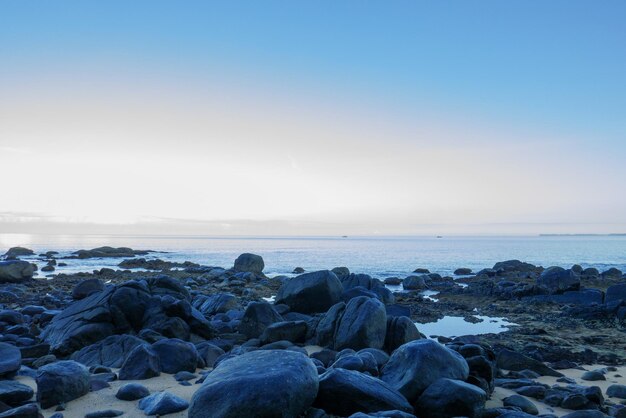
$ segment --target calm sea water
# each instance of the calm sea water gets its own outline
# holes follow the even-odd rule
[[[263,256],[266,266],[265,272],[270,275],[290,273],[295,267],[302,267],[308,271],[344,266],[355,272],[366,273],[377,277],[404,276],[420,266],[442,274],[451,274],[457,267],[468,267],[476,271],[503,260],[518,259],[544,266],[557,265],[568,268],[575,263],[604,270],[614,266],[626,272],[626,236],[445,237],[332,237],[266,238],[258,237],[230,238],[176,236],[47,235],[0,234],[0,254],[10,247],[18,245],[29,247],[38,253],[56,249],[64,256],[78,249],[87,249],[105,245],[166,251],[150,256],[172,261],[190,261],[206,265],[229,267],[240,253],[252,252]],[[57,272],[89,271],[102,267],[116,267],[120,259],[91,259],[87,260],[68,260],[68,267],[60,267]]]

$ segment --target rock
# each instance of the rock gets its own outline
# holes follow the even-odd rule
[[[148,345],[145,341],[131,335],[112,335],[99,342],[83,348],[72,354],[71,359],[87,366],[95,366],[99,365],[107,367],[120,368],[128,356],[138,345]]]
[[[162,275],[139,281],[131,280],[119,285],[107,287],[102,291],[72,303],[60,313],[55,316],[41,334],[42,340],[49,344],[54,355],[66,356],[86,346],[97,342],[111,335],[138,332],[145,328],[149,328],[165,336],[182,336],[186,338],[193,332],[207,339],[212,337],[212,328],[203,315],[189,306],[190,294],[178,280]]]
[[[421,336],[415,324],[406,316],[391,317],[387,316],[387,326],[384,347],[385,350],[390,353],[402,345],[411,341],[417,340],[421,338]]]
[[[283,319],[269,303],[265,302],[251,302],[247,307],[239,325],[239,332],[246,336],[247,339],[258,338],[269,325],[283,321]]]
[[[350,272],[348,268],[346,267],[336,267],[331,270],[340,280],[350,275]]]
[[[613,267],[601,273],[601,275],[602,279],[607,280],[621,280],[622,278],[622,271],[616,268]]]
[[[456,275],[471,275],[472,273],[472,269],[468,268],[459,268],[454,271],[455,276]]]
[[[105,287],[103,282],[97,278],[92,278],[83,280],[76,285],[72,291],[72,298],[76,300],[84,299],[86,297],[94,293],[102,291]]]
[[[421,290],[426,288],[426,279],[429,277],[426,275],[420,275],[418,276],[409,276],[404,279],[402,283],[403,288],[407,290]]]
[[[156,342],[152,344],[152,348],[159,358],[162,372],[174,374],[180,371],[184,371],[195,372],[199,356],[195,346],[191,343],[176,339],[164,339]]]
[[[605,303],[608,303],[616,301],[622,301],[626,300],[626,283],[616,284],[611,286],[607,288],[605,298]]]
[[[11,247],[4,255],[5,258],[10,259],[18,257],[25,256],[35,255],[34,251],[30,249],[22,247]]]
[[[560,267],[552,266],[543,271],[537,280],[537,284],[540,288],[544,288],[551,294],[558,294],[572,290],[578,290],[580,286],[580,276],[570,269],[566,270]]]
[[[316,368],[311,360],[301,353],[291,351],[269,350],[259,350],[230,358],[221,362],[206,378],[202,385],[193,396],[189,412],[189,418],[232,418],[254,416],[268,416],[297,417],[304,413],[312,404],[318,392],[318,377]]]
[[[159,416],[182,411],[189,407],[189,403],[185,400],[168,392],[159,392],[143,398],[139,401],[139,408],[147,415],[157,415]]]
[[[0,413],[0,418],[39,418],[39,411],[36,404],[28,404],[23,406],[22,406],[4,411],[4,412]]]
[[[534,403],[523,396],[517,395],[513,395],[503,399],[503,404],[506,408],[507,406],[514,407],[518,408],[524,412],[533,415],[538,415],[538,409]]]
[[[403,282],[402,281],[400,278],[396,277],[389,277],[384,279],[384,284],[389,285],[399,285]]]
[[[213,368],[215,363],[218,358],[224,354],[224,350],[221,348],[207,341],[205,341],[196,345],[199,356],[204,360],[205,366],[209,368]]]
[[[140,399],[145,397],[150,394],[149,390],[144,386],[140,384],[136,383],[129,383],[120,387],[115,395],[118,399],[126,401],[132,401]]]
[[[161,366],[160,359],[156,352],[150,347],[146,345],[138,345],[133,349],[125,359],[119,371],[119,380],[140,380],[152,378],[160,375]]]
[[[613,384],[608,387],[606,391],[607,396],[612,397],[623,399],[626,399],[626,385],[617,384]]]
[[[15,375],[20,368],[22,359],[20,350],[14,346],[8,343],[0,342],[0,378],[9,378]]]
[[[204,315],[208,317],[221,313],[225,313],[232,309],[238,309],[238,303],[237,299],[233,294],[227,293],[217,293],[209,296],[203,295],[194,298],[193,305],[198,310]]]
[[[504,349],[498,353],[496,361],[497,367],[502,369],[514,371],[521,371],[526,369],[531,370],[543,376],[563,377],[563,374],[554,370],[542,363],[536,360],[519,353]]]
[[[480,418],[482,413],[487,396],[483,390],[473,385],[457,380],[445,378],[440,378],[428,386],[419,397],[416,404],[416,409],[419,413],[420,418],[449,418],[461,416],[471,418]]]
[[[276,304],[285,304],[289,306],[292,311],[303,313],[310,313],[325,312],[332,306],[340,301],[343,289],[341,282],[333,272],[326,270],[302,274],[286,281],[279,289],[276,298]]]
[[[379,379],[355,371],[338,368],[333,368],[321,375],[319,382],[319,391],[314,406],[322,409],[328,413],[345,416],[358,412],[363,412],[367,413],[388,410],[399,410],[412,413],[413,409],[404,396]]]
[[[469,375],[469,368],[465,359],[458,353],[438,343],[431,340],[422,339],[404,344],[395,350],[381,372],[381,379],[400,392],[412,403],[416,402],[424,390],[438,379],[443,378],[466,380]]]
[[[582,411],[578,411],[564,415],[561,416],[561,418],[609,418],[605,414],[597,410],[580,410]]]
[[[44,409],[76,399],[88,393],[90,388],[90,375],[88,369],[83,365],[77,362],[69,360],[48,364],[39,369],[36,376],[37,392],[37,400]]]
[[[237,257],[235,261],[233,269],[237,272],[249,272],[257,275],[261,275],[265,265],[262,257],[258,255],[248,253],[244,253]]]
[[[355,350],[359,350],[365,348],[372,348],[381,349],[385,341],[387,321],[385,307],[379,300],[361,296],[353,299],[347,304],[335,331],[334,350],[340,350],[346,348],[351,348]]]
[[[581,379],[587,381],[602,381],[606,380],[605,374],[598,370],[591,370],[593,371],[588,371],[584,372],[581,376]]]
[[[16,260],[11,260],[9,261],[0,261],[0,283],[19,283],[32,278],[35,270],[32,264],[26,261]]]
[[[89,250],[80,250],[73,252],[74,258],[84,259],[89,258],[120,258],[133,257],[137,255],[148,255],[151,251],[138,250],[134,250],[130,248],[124,247],[115,248],[107,246],[96,248]]]
[[[298,267],[294,268],[294,269],[292,273],[295,274],[301,274],[305,272],[305,270],[301,267]]]
[[[413,273],[422,274],[430,274],[430,273],[429,269],[423,268],[416,268],[413,272]]]
[[[499,275],[505,275],[509,273],[531,273],[535,271],[537,267],[529,263],[522,262],[518,260],[506,260],[508,261],[499,262],[494,265],[492,269]]]
[[[87,413],[84,418],[110,418],[120,416],[124,414],[124,412],[120,410],[109,409],[107,410],[98,411]]]
[[[44,272],[51,272],[55,271],[55,267],[49,264],[41,268],[41,271]]]
[[[266,344],[278,341],[284,340],[296,343],[303,343],[307,333],[307,325],[305,321],[283,321],[285,322],[280,322],[269,325],[260,336],[261,344]]]
[[[31,399],[35,392],[28,386],[13,380],[0,380],[0,402],[3,402],[13,407],[18,406]]]

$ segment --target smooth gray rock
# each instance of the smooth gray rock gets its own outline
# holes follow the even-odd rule
[[[334,346],[334,350],[341,350],[347,348],[358,350],[365,348],[374,348],[379,349],[383,348],[385,340],[387,323],[386,312],[384,305],[378,300],[361,296],[350,300],[347,304],[335,331]]]
[[[120,380],[142,380],[152,378],[160,375],[161,366],[160,359],[156,352],[149,345],[138,345],[129,353],[121,367],[118,374]]]
[[[531,401],[525,397],[520,395],[512,395],[503,399],[503,405],[505,406],[516,407],[520,409],[524,412],[533,415],[538,415],[538,409],[536,405]]]
[[[181,371],[195,372],[198,362],[199,355],[195,346],[191,343],[176,339],[164,339],[156,342],[152,344],[152,348],[159,358],[161,369],[164,373],[174,374]]]
[[[414,275],[406,277],[402,282],[402,285],[405,290],[421,290],[427,287],[426,283],[427,275]]]
[[[466,380],[469,375],[469,367],[465,359],[458,353],[432,340],[423,339],[407,343],[395,350],[381,372],[381,379],[400,392],[412,403],[416,402],[419,397],[425,389],[440,378],[446,378],[462,380]]]
[[[286,281],[279,289],[276,298],[276,304],[285,304],[289,306],[292,311],[303,313],[310,313],[325,312],[332,306],[341,300],[343,289],[341,282],[333,272],[326,270],[302,274]]]
[[[83,365],[77,362],[69,360],[48,364],[39,369],[36,376],[37,392],[37,400],[44,409],[76,399],[88,393],[90,389],[90,375],[88,369]]]
[[[94,293],[104,290],[105,286],[101,280],[97,278],[91,278],[80,281],[73,289],[72,292],[72,298],[76,300],[84,299],[86,297]]]
[[[140,384],[136,383],[129,383],[120,387],[115,395],[117,399],[128,401],[132,401],[140,399],[145,397],[150,394],[149,390],[144,386]]]
[[[14,376],[19,369],[21,365],[21,353],[19,349],[13,345],[4,342],[0,342],[0,378],[6,378]]]
[[[32,278],[35,270],[32,264],[26,261],[18,260],[10,260],[8,261],[0,261],[0,283],[19,283]]]
[[[248,272],[260,275],[265,267],[264,262],[261,256],[249,253],[244,253],[237,257],[236,261],[235,259],[233,270],[237,272]]]
[[[189,412],[189,418],[233,418],[257,416],[272,417],[298,417],[310,407],[316,397],[318,390],[318,377],[316,368],[309,358],[299,352],[276,350],[260,350],[233,357],[223,361],[208,375],[202,385],[193,396]]]
[[[569,269],[567,270],[557,266],[552,266],[543,271],[537,280],[537,285],[542,288],[545,288],[551,294],[559,294],[566,291],[577,290],[580,288],[580,275]]]
[[[440,378],[426,388],[419,398],[416,404],[416,409],[419,413],[420,418],[448,418],[457,417],[480,418],[482,413],[487,396],[483,390],[473,385],[455,379]]]
[[[247,307],[241,320],[239,327],[239,332],[246,336],[247,339],[258,338],[269,325],[283,321],[283,319],[273,307],[273,306],[266,302],[251,302]]]
[[[28,386],[13,380],[0,380],[0,402],[3,402],[13,407],[18,406],[31,399],[35,392]]]
[[[189,407],[189,403],[185,400],[168,392],[159,392],[143,398],[139,401],[138,407],[147,415],[157,415],[159,416],[182,411]]]
[[[388,410],[400,410],[406,412],[413,412],[413,408],[404,396],[384,382],[378,379],[356,371],[333,367],[320,376],[319,385],[319,391],[314,406],[322,409],[329,413],[341,416],[346,416],[358,412],[363,412],[367,413]]]

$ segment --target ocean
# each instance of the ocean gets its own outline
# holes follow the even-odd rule
[[[404,277],[418,267],[449,276],[458,267],[468,267],[475,271],[492,266],[499,261],[517,259],[538,265],[570,267],[576,263],[584,267],[597,267],[601,272],[613,266],[626,272],[626,236],[519,236],[497,237],[493,236],[471,237],[307,237],[239,237],[60,235],[0,234],[0,255],[12,246],[25,246],[39,253],[51,250],[60,251],[60,256],[69,255],[72,251],[107,245],[164,251],[146,257],[174,261],[190,261],[204,265],[230,267],[239,253],[250,252],[261,255],[265,262],[265,271],[267,275],[290,274],[296,266],[309,271],[345,266],[353,272],[364,273],[381,278],[393,276]],[[89,259],[85,260],[67,260],[68,267],[59,267],[55,273],[89,271],[105,267],[115,268],[121,259]],[[28,257],[41,266],[46,265],[36,257]]]

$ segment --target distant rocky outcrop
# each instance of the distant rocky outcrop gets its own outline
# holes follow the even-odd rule
[[[35,254],[36,253],[32,250],[24,247],[11,247],[3,256],[7,259],[12,259],[23,256],[30,256]]]
[[[140,255],[147,255],[154,251],[148,250],[136,250],[126,247],[120,247],[116,248],[108,246],[104,246],[88,250],[81,249],[72,253],[74,255],[64,258],[77,258],[81,259],[94,258],[117,258],[134,257]]]

